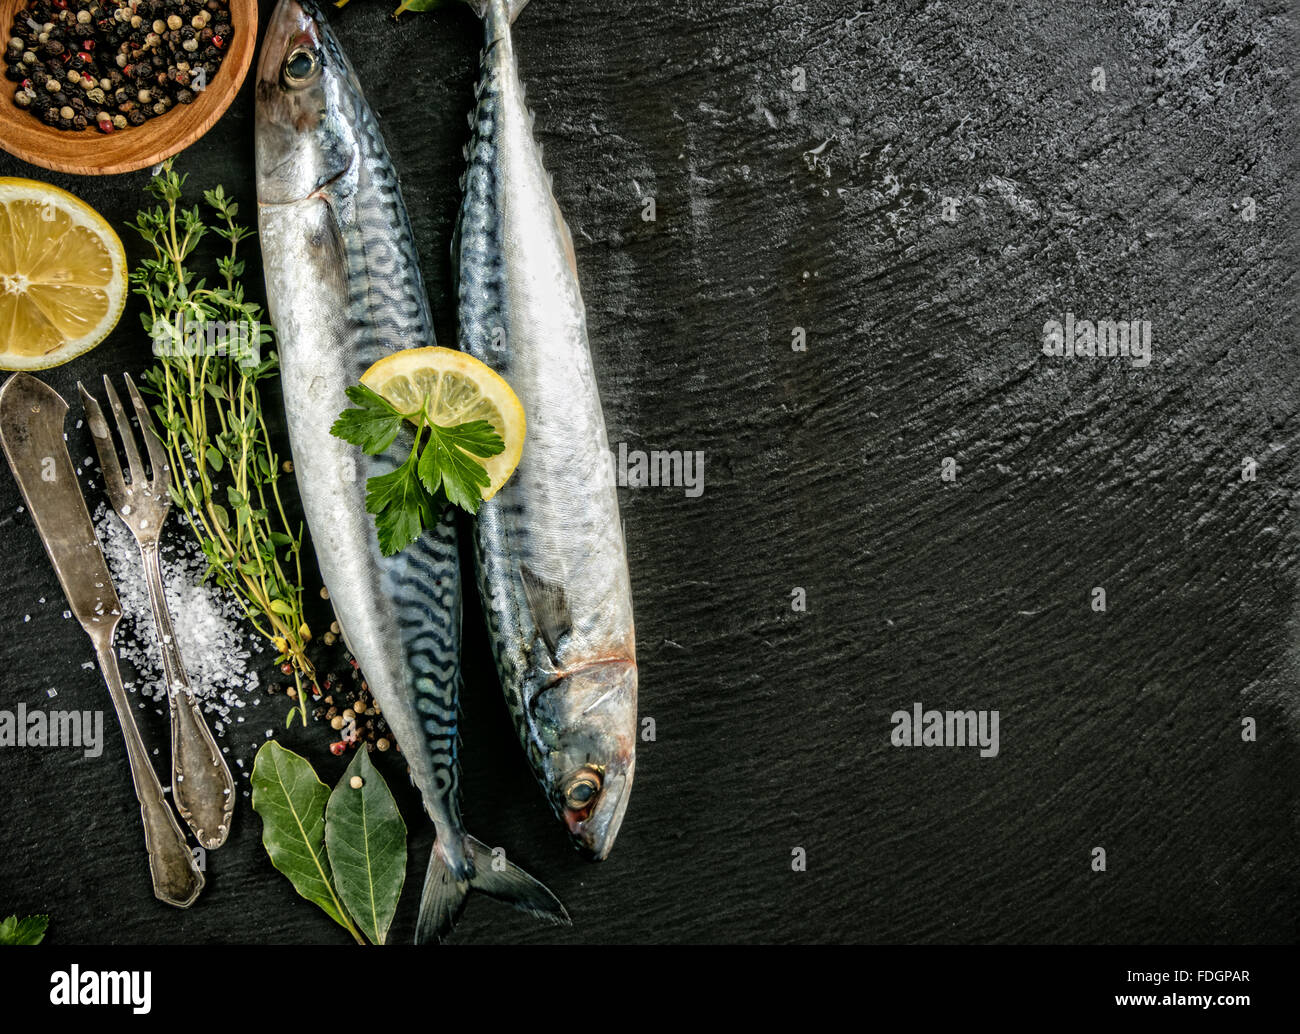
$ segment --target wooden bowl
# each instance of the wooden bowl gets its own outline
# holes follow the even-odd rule
[[[229,0],[234,39],[215,76],[190,105],[179,105],[139,126],[105,134],[92,127],[80,131],[60,129],[46,125],[37,117],[13,103],[14,83],[0,77],[0,147],[27,162],[50,170],[83,175],[121,174],[152,166],[188,147],[206,133],[222,115],[237,94],[251,63],[257,40],[257,0]],[[0,0],[0,56],[6,52],[15,11],[26,7],[24,0]]]

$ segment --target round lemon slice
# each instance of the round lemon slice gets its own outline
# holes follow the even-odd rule
[[[93,348],[107,336],[121,316],[127,292],[127,265],[122,243],[111,227],[96,211],[75,196],[52,185],[22,178],[0,178],[0,370],[36,370],[57,366]]]
[[[522,404],[504,379],[484,363],[465,353],[441,347],[426,347],[395,352],[372,365],[361,378],[362,383],[404,413],[418,413],[422,407],[428,422],[448,428],[482,419],[491,424],[504,441],[504,450],[498,455],[482,459],[491,484],[483,490],[483,499],[491,499],[507,481],[519,464],[526,432],[526,420]]]

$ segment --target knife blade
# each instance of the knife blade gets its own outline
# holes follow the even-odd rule
[[[0,395],[0,443],[73,613],[88,633],[114,632],[121,616],[120,604],[63,438],[63,428],[68,406],[61,396],[36,378],[21,373],[9,379]]]
[[[141,815],[155,896],[165,902],[185,909],[196,900],[206,881],[166,800],[142,741],[118,671],[113,639],[121,614],[120,604],[64,440],[63,428],[68,406],[58,393],[34,377],[20,372],[9,379],[0,390],[0,443],[70,606],[91,640],[121,726]]]

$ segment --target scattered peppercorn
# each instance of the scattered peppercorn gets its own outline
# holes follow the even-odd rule
[[[74,130],[92,127],[107,133],[144,123],[180,104],[189,104],[213,81],[232,39],[230,0],[30,0],[14,13],[5,47],[1,51],[6,79],[16,84],[12,102],[48,125]]]

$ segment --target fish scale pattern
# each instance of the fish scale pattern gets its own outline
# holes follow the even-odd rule
[[[462,607],[455,516],[448,512],[436,527],[386,563],[385,581],[397,610],[421,727],[432,756],[435,784],[431,791],[444,801],[454,825],[460,827],[458,698],[460,679],[459,649]]]
[[[476,89],[476,107],[471,116],[473,134],[467,149],[468,163],[454,249],[458,273],[459,347],[510,379],[510,352],[505,300],[505,269],[497,159],[499,119],[502,88],[501,71],[488,49],[481,56],[482,74]],[[525,707],[519,688],[528,662],[523,644],[533,642],[528,611],[513,589],[519,580],[511,574],[509,551],[499,548],[508,527],[516,540],[527,532],[523,521],[509,519],[508,504],[499,496],[481,506],[475,525],[478,582],[496,663],[508,708],[521,741],[528,736]]]
[[[358,377],[375,362],[397,350],[436,344],[427,297],[419,273],[419,261],[407,210],[402,200],[399,179],[389,157],[376,119],[368,103],[356,104],[350,122],[360,156],[358,194],[368,196],[370,203],[353,206],[344,216],[343,248],[349,269],[348,332],[353,338]],[[454,828],[460,829],[458,703],[460,679],[461,599],[457,525],[449,513],[434,528],[393,558],[380,558],[384,587],[396,610],[408,671],[408,684],[420,729],[431,754],[434,785],[421,790],[441,801]],[[390,451],[365,461],[365,477],[391,473],[410,451],[410,434],[401,436]],[[330,37],[326,43],[328,56],[345,68],[348,64]]]

